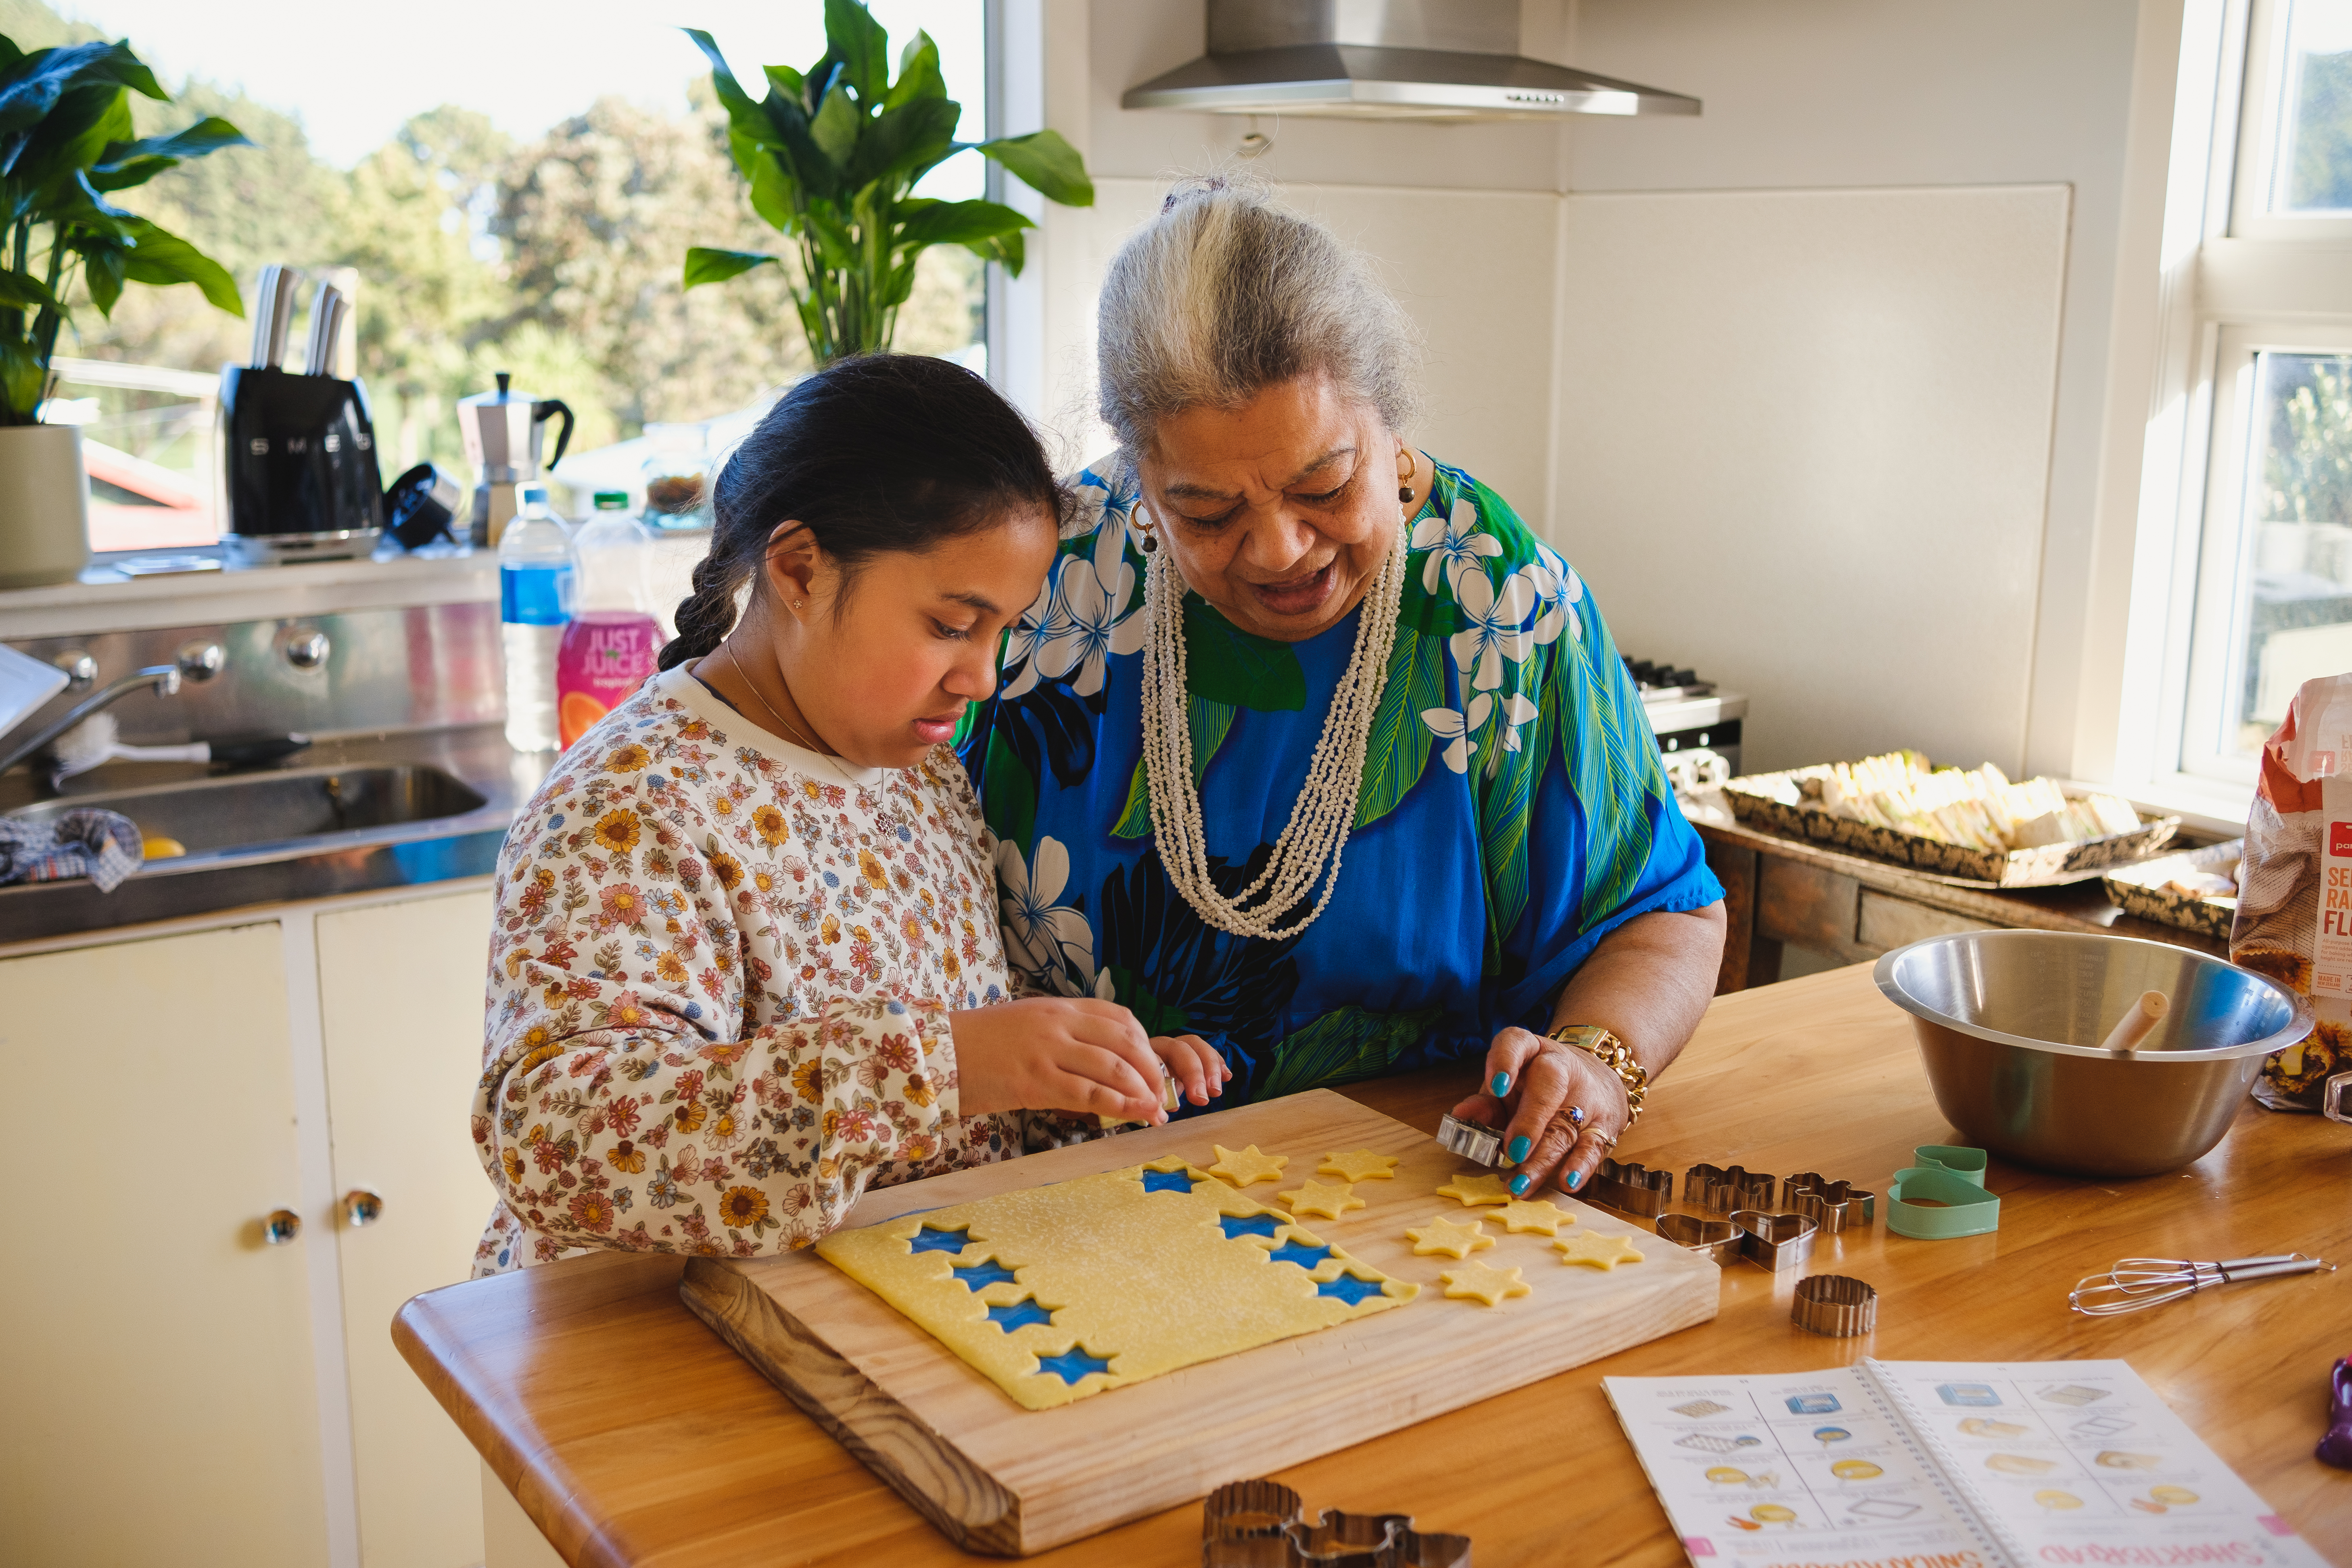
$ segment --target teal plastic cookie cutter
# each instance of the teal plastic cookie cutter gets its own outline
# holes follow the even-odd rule
[[[1915,1165],[1921,1167],[1944,1169],[1980,1188],[1984,1185],[1988,1157],[1984,1150],[1973,1147],[1926,1145],[1915,1147]]]
[[[1990,1233],[1998,1228],[2000,1199],[1982,1186],[1988,1159],[1983,1150],[1951,1146],[1921,1146],[1914,1150],[1919,1164],[1896,1172],[1891,1180],[1885,1225],[1894,1233],[1918,1239],[1950,1239]]]

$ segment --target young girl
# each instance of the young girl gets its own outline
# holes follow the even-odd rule
[[[1017,1155],[1020,1107],[1160,1121],[1161,1060],[1197,1104],[1222,1089],[1223,1065],[1198,1040],[1150,1040],[1126,1008],[1090,998],[1012,998],[992,899],[992,841],[950,742],[966,705],[992,692],[1001,634],[1032,602],[1055,549],[1062,496],[1034,432],[983,381],[941,360],[886,354],[839,363],[795,385],[730,458],[717,483],[714,538],[653,679],[572,745],[511,829],[501,854],[490,958],[485,1070],[473,1106],[473,1138],[502,1200],[477,1254],[478,1275],[552,1259],[580,1247],[748,1256],[807,1246],[837,1225],[864,1189]]]

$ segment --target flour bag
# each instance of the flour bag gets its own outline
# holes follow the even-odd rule
[[[2270,976],[2312,998],[2317,1024],[2308,1038],[2267,1058],[2252,1092],[2273,1110],[2319,1110],[2322,1087],[2332,1074],[2352,1071],[2352,673],[2309,680],[2301,687],[2285,719],[2263,748],[2259,788],[2251,811],[2229,952],[2231,962]]]

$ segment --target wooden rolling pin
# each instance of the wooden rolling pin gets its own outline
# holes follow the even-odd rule
[[[2160,991],[2150,990],[2144,993],[2125,1014],[2104,1041],[2103,1049],[2118,1054],[2132,1052],[2146,1039],[2168,1011],[2168,997]]]

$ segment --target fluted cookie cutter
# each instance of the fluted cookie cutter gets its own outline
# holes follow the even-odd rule
[[[1747,1258],[1771,1272],[1782,1272],[1800,1267],[1811,1257],[1819,1229],[1813,1221],[1802,1215],[1741,1209],[1731,1214],[1729,1221],[1745,1233],[1741,1251]]]
[[[1950,1239],[1989,1233],[1998,1228],[2000,1199],[1982,1187],[1980,1168],[1976,1180],[1944,1164],[1913,1166],[1895,1173],[1890,1184],[1886,1223],[1888,1229],[1905,1237],[1922,1239]]]
[[[1813,1218],[1822,1234],[1836,1234],[1846,1228],[1868,1226],[1874,1215],[1875,1193],[1858,1188],[1846,1180],[1829,1184],[1810,1173],[1785,1180],[1781,1208]]]
[[[1741,1248],[1747,1234],[1728,1219],[1706,1218],[1679,1214],[1659,1215],[1654,1222],[1657,1234],[1671,1243],[1705,1257],[1723,1267],[1743,1256]]]
[[[1463,1535],[1417,1531],[1412,1516],[1398,1514],[1355,1514],[1335,1510],[1309,1519],[1297,1492],[1267,1479],[1230,1483],[1212,1492],[1203,1504],[1202,1568],[1471,1568],[1470,1539]]]
[[[1813,1275],[1796,1283],[1790,1320],[1800,1328],[1830,1337],[1850,1337],[1874,1331],[1878,1300],[1874,1287],[1860,1279],[1836,1275]]]
[[[1690,1167],[1684,1176],[1685,1204],[1714,1213],[1727,1213],[1738,1210],[1768,1210],[1773,1205],[1779,1179],[1764,1173],[1750,1173],[1738,1164],[1727,1169],[1703,1163]]]
[[[1585,1187],[1577,1194],[1583,1200],[1652,1220],[1663,1215],[1673,1200],[1675,1179],[1671,1171],[1652,1171],[1638,1163],[1620,1163],[1604,1158]]]
[[[1441,1116],[1436,1140],[1448,1152],[1478,1163],[1491,1167],[1498,1164],[1503,1148],[1503,1132],[1480,1123],[1461,1120],[1448,1114]]]

